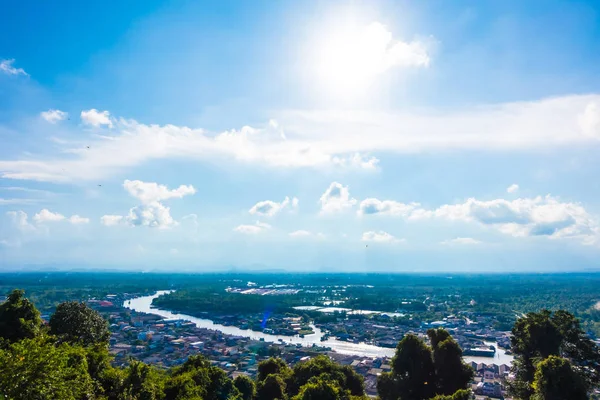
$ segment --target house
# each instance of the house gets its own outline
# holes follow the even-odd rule
[[[487,368],[486,368],[483,373],[483,376],[484,380],[493,380],[495,376],[495,373],[493,369]]]
[[[502,396],[501,389],[500,385],[498,383],[484,382],[479,382],[477,385],[476,390],[475,390],[477,394],[488,396],[496,397],[500,397]]]

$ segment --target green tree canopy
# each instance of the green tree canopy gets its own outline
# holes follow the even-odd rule
[[[139,400],[156,400],[161,399],[163,392],[166,376],[159,370],[140,361],[132,360],[126,371],[121,392],[121,396],[126,399]]]
[[[309,382],[312,378],[316,378],[325,375],[343,391],[349,391],[350,395],[359,396],[364,395],[364,387],[363,378],[348,366],[341,366],[333,361],[328,357],[324,355],[320,355],[307,361],[296,364],[288,381],[287,387],[288,395],[293,396],[299,393],[300,388]]]
[[[28,338],[33,338],[39,334],[42,323],[39,312],[33,304],[28,299],[24,297],[24,291],[16,289],[10,293],[5,302],[0,305],[0,338],[4,339],[10,342],[14,342]]]
[[[412,334],[408,334],[398,343],[395,356],[392,359],[392,371],[390,375],[386,374],[382,374],[378,380],[378,389],[379,395],[382,400],[418,400],[427,399],[434,396],[436,387],[435,382],[435,369],[433,361],[431,349],[426,345],[422,339]]]
[[[287,400],[288,398],[286,392],[286,386],[285,382],[282,377],[277,374],[269,374],[262,380],[258,381],[256,400]]]
[[[57,346],[46,337],[41,336],[31,339],[27,338],[11,344],[6,350],[0,350],[0,393],[10,399],[43,400],[47,399],[78,400],[93,397],[93,387],[92,380],[87,371],[87,363],[84,349],[63,344]]]
[[[442,329],[429,329],[427,333],[432,346],[435,371],[436,393],[444,395],[451,395],[458,391],[467,387],[468,383],[472,380],[474,373],[471,367],[463,362],[462,357],[462,350],[458,344],[446,330]]]
[[[471,395],[471,391],[466,389],[462,389],[450,395],[437,395],[431,400],[471,400],[472,396]]]
[[[233,382],[235,387],[237,388],[241,395],[242,400],[252,400],[256,393],[256,388],[253,380],[245,375],[240,375],[235,378]]]
[[[96,311],[81,302],[70,301],[59,304],[50,319],[50,332],[58,337],[61,341],[65,341],[71,343],[76,343],[88,346],[108,341],[110,334],[107,321]]]
[[[236,398],[241,395],[231,379],[227,377],[226,373],[221,369],[212,365],[206,358],[200,355],[195,355],[189,357],[182,366],[174,368],[171,376],[176,377],[186,374],[186,378],[178,378],[176,387],[183,387],[182,385],[188,381],[188,377],[193,380],[197,387],[194,392],[201,396],[203,400],[223,400]]]
[[[534,393],[531,399],[540,400],[562,400],[566,399],[573,400],[584,400],[588,399],[587,392],[588,388],[584,380],[573,368],[570,362],[564,358],[556,356],[550,356],[537,364],[533,385]]]
[[[279,374],[285,377],[289,376],[291,374],[291,370],[285,361],[280,358],[271,357],[267,360],[260,362],[258,366],[258,370],[257,381],[260,382],[266,379],[267,376],[273,374]]]
[[[536,372],[536,366],[541,361],[551,356],[565,357],[570,361],[573,369],[586,383],[588,387],[597,386],[600,381],[600,350],[585,334],[581,328],[579,321],[570,313],[562,310],[554,312],[544,310],[538,313],[529,313],[524,317],[517,320],[514,326],[511,342],[515,358],[513,364],[515,376],[509,387],[511,393],[516,397],[522,399],[530,399],[534,392],[533,384]]]
[[[349,398],[345,394],[343,389],[338,384],[336,381],[327,380],[323,377],[309,379],[311,380],[301,387],[299,393],[293,397],[293,400],[341,400]]]

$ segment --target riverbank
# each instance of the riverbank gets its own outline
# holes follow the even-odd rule
[[[322,341],[324,334],[320,329],[312,324],[310,325],[315,333],[304,337],[276,335],[261,332],[246,330],[233,326],[226,326],[210,320],[173,312],[152,307],[152,300],[163,294],[172,292],[170,291],[159,291],[153,295],[135,298],[125,301],[123,306],[138,312],[156,315],[166,319],[178,319],[194,323],[197,327],[211,329],[227,335],[236,336],[273,343],[289,343],[309,347],[315,345],[328,347],[341,354],[354,355],[376,358],[377,357],[392,357],[395,352],[395,348],[388,348],[362,343],[352,343],[331,338]],[[506,355],[503,349],[497,349],[495,357],[480,357],[468,356],[464,357],[466,362],[505,364],[512,365],[512,356]],[[494,345],[494,342],[486,342],[486,345]]]

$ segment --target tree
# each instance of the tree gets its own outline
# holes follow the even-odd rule
[[[31,339],[26,339],[13,343],[6,350],[0,350],[0,393],[8,399],[23,399],[34,400],[53,399],[76,400],[93,397],[93,387],[92,380],[87,371],[85,352],[82,348],[65,345],[56,345],[46,337],[38,337]]]
[[[364,387],[363,378],[354,371],[348,366],[343,367],[333,361],[328,357],[324,355],[320,355],[307,361],[299,363],[294,366],[292,374],[287,383],[287,392],[289,396],[293,396],[299,393],[300,388],[309,382],[311,379],[320,377],[327,376],[329,381],[333,382],[344,391],[348,390],[351,395],[358,396],[364,395]]]
[[[165,395],[165,400],[201,400],[204,389],[196,384],[191,372],[188,372],[172,377],[166,382],[164,391]]]
[[[291,372],[291,371],[287,363],[280,358],[274,358],[272,357],[267,360],[260,362],[258,366],[258,370],[257,381],[259,382],[264,380],[268,375],[273,374],[280,374],[287,377]]]
[[[302,386],[298,394],[292,398],[294,400],[341,400],[347,398],[344,394],[344,392],[336,382],[319,377],[320,378],[312,378],[309,382]]]
[[[87,306],[85,303],[71,301],[69,302],[64,302],[58,305],[55,312],[50,319],[50,332],[58,337],[61,341],[88,346],[100,343],[106,343],[110,336],[107,321],[96,311]]]
[[[574,370],[570,362],[564,358],[554,356],[550,356],[537,364],[533,385],[534,393],[531,399],[540,400],[561,400],[565,399],[576,400],[584,400],[588,399],[587,392],[588,389],[584,379]]]
[[[188,377],[193,380],[197,387],[193,392],[205,400],[221,400],[237,398],[240,394],[232,380],[228,378],[225,372],[219,368],[211,365],[209,361],[204,357],[199,355],[189,357],[183,365],[174,369],[172,373],[173,378],[183,375],[187,376],[179,379],[168,386],[170,395],[174,393],[180,393],[176,390],[182,390],[181,394],[190,391],[186,387],[189,383]]]
[[[462,389],[450,395],[438,395],[431,399],[432,400],[470,400],[471,398],[471,392],[466,389]]]
[[[427,334],[430,339],[433,352],[433,358],[435,370],[435,375],[436,393],[444,395],[451,395],[459,390],[467,388],[468,383],[472,380],[474,373],[471,367],[463,362],[462,357],[462,350],[458,344],[446,330],[442,329],[428,329]]]
[[[16,289],[10,293],[5,302],[0,305],[0,338],[7,340],[9,342],[14,342],[28,338],[33,338],[39,334],[42,323],[39,312],[33,304],[28,299],[24,297],[24,291]]]
[[[100,374],[98,381],[101,387],[101,392],[107,399],[112,400],[121,400],[122,396],[124,383],[126,376],[126,370],[119,368],[115,368],[110,366],[103,370]]]
[[[162,396],[165,378],[163,374],[153,367],[145,364],[140,361],[132,360],[126,371],[126,375],[123,384],[122,394],[126,399],[145,400],[159,400]]]
[[[286,385],[282,377],[276,374],[271,374],[262,380],[258,382],[256,400],[287,400],[286,389]]]
[[[418,400],[427,399],[432,397],[436,394],[435,379],[435,369],[432,357],[431,349],[423,342],[423,340],[412,334],[407,334],[398,344],[396,353],[392,360],[392,370],[391,375],[381,375],[378,380],[378,391],[379,395],[382,400]]]
[[[509,390],[515,397],[526,400],[531,398],[535,391],[533,386],[536,372],[536,366],[541,361],[551,356],[565,357],[571,362],[572,368],[585,382],[588,387],[594,387],[600,380],[600,350],[585,334],[581,328],[579,321],[571,313],[561,310],[554,313],[544,310],[538,313],[529,313],[524,317],[517,320],[514,326],[511,341],[512,347],[515,357],[513,364],[515,379],[509,384]]]
[[[254,383],[252,379],[245,375],[239,375],[233,381],[234,385],[238,390],[241,394],[242,400],[252,400],[256,393],[256,388]]]

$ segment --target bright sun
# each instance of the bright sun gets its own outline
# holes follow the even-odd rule
[[[409,42],[393,41],[391,32],[382,23],[374,22],[365,26],[346,26],[336,29],[323,37],[319,38],[316,45],[315,67],[320,83],[330,90],[343,95],[355,94],[366,90],[373,82],[377,76],[394,67],[428,66],[429,60],[426,47],[422,42],[416,41]]]

